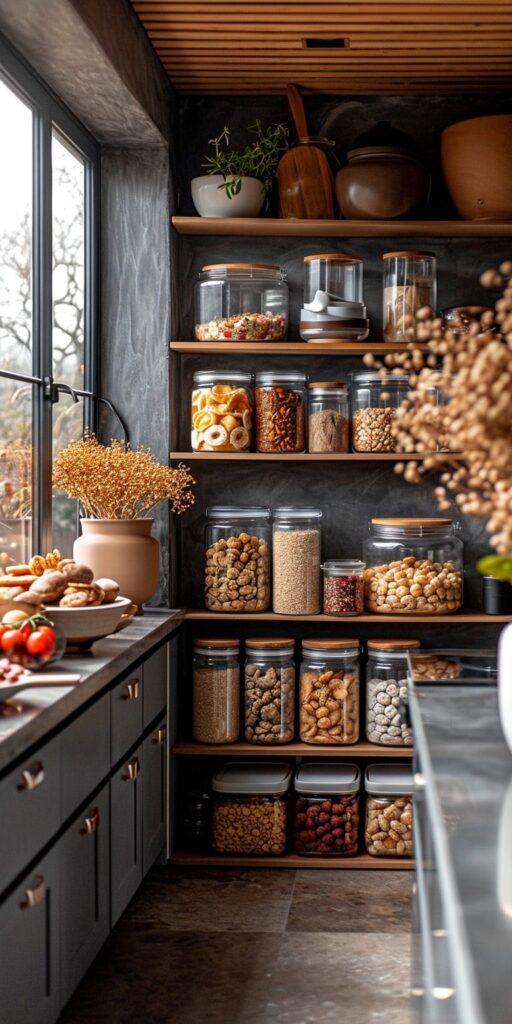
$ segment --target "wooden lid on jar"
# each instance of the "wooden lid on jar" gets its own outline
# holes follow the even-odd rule
[[[359,648],[360,644],[359,639],[349,638],[337,639],[308,639],[302,641],[302,648],[306,650],[342,650],[348,648]]]
[[[199,648],[210,649],[233,648],[238,648],[241,640],[233,638],[196,638],[194,641],[194,646]]]
[[[407,250],[403,251],[394,251],[383,254],[382,259],[395,258],[413,258],[411,259],[420,258],[435,259],[435,253],[428,251],[420,251]]]
[[[398,651],[419,648],[421,645],[419,640],[415,639],[372,639],[367,641],[367,649],[387,651]]]
[[[344,389],[346,386],[345,382],[327,381],[329,382],[320,381],[315,382],[310,382],[308,386],[310,390],[311,389],[319,388],[320,389]]]
[[[371,522],[376,525],[389,526],[447,526],[452,524],[452,520],[443,518],[372,518]]]
[[[273,638],[255,638],[247,639],[245,643],[246,648],[253,649],[264,649],[275,650],[285,648],[293,648],[295,642],[293,638]]]
[[[261,263],[223,263],[219,264],[202,266],[202,271],[223,270],[241,270],[264,269],[276,271],[280,270],[280,266]]]
[[[316,260],[335,261],[342,262],[361,263],[363,262],[361,257],[343,253],[324,253],[320,254],[315,254],[304,257],[304,262],[308,262]]]

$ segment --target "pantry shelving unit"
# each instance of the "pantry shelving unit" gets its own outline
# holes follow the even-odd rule
[[[177,756],[225,756],[228,748],[230,756],[273,757],[277,754],[287,757],[339,758],[349,760],[356,758],[381,759],[395,758],[406,760],[414,755],[412,747],[378,747],[374,744],[362,741],[349,745],[321,744],[313,745],[297,742],[273,746],[251,744],[247,742],[236,742],[228,745],[199,743],[183,741],[178,741],[173,745],[172,753]]]
[[[422,220],[313,220],[266,218],[203,218],[196,216],[174,216],[171,221],[178,234],[189,235],[271,237],[298,237],[303,238],[324,237],[347,238],[435,237],[442,238],[491,238],[511,236],[511,223],[506,221]]]
[[[342,453],[328,454],[314,453],[286,454],[242,452],[217,452],[203,451],[195,452],[178,451],[169,453],[172,461],[181,461],[185,460],[195,462],[199,461],[220,462],[323,462],[375,462],[384,461],[391,462],[416,460],[420,458],[417,453],[397,455],[393,453]],[[443,457],[450,461],[455,460],[458,456],[454,453],[447,454]]]
[[[457,613],[431,616],[409,614],[391,615],[365,613],[354,617],[344,618],[322,614],[318,615],[293,615],[293,622],[305,622],[320,625],[326,623],[337,624],[341,632],[347,634],[361,623],[366,623],[376,625],[418,623],[425,625],[448,624],[504,624],[512,621],[512,615],[491,615],[469,609],[463,609]],[[236,623],[237,619],[232,613],[213,612],[200,609],[188,609],[184,615],[184,621],[218,621]],[[291,619],[272,611],[244,613],[242,617],[244,622],[256,621],[283,624]]]
[[[376,857],[363,853],[352,856],[340,857],[289,854],[270,856],[230,855],[206,854],[178,849],[170,858],[171,863],[176,866],[229,867],[273,867],[281,867],[297,869],[334,869],[338,868],[351,869],[397,869],[401,870],[414,868],[414,862],[411,858]]]

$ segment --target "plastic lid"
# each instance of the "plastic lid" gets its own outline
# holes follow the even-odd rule
[[[361,574],[366,567],[366,562],[356,559],[352,560],[346,559],[338,560],[327,560],[321,565],[321,569],[328,575],[344,575]]]
[[[196,638],[194,641],[194,646],[199,648],[210,649],[229,648],[238,649],[240,644],[240,640],[232,638]]]
[[[367,645],[368,649],[382,651],[396,651],[394,652],[405,651],[420,647],[420,641],[416,639],[372,639],[367,641]]]
[[[341,639],[308,639],[302,641],[302,649],[307,650],[332,651],[342,651],[345,649],[359,649],[360,643],[358,639],[352,638],[345,638]]]
[[[275,650],[281,648],[294,648],[295,642],[293,638],[281,638],[253,638],[245,640],[245,647],[251,649],[264,649]]]
[[[212,780],[212,788],[214,792],[241,795],[279,795],[287,792],[290,784],[291,776],[291,768],[286,764],[275,762],[270,762],[263,764],[251,764],[243,762],[228,762],[217,771]]]
[[[296,772],[294,786],[296,792],[304,794],[333,795],[356,792],[360,786],[360,768],[355,764],[350,763],[342,764],[335,762],[324,762],[320,764],[306,764],[299,767]]]
[[[262,518],[260,519],[270,520],[270,508],[259,506],[211,506],[206,509],[207,517],[211,519],[225,519],[223,518],[245,519]]]
[[[332,261],[356,263],[362,263],[363,261],[361,257],[343,253],[328,253],[324,254],[315,254],[304,257],[304,262],[308,262],[316,260]]]
[[[403,795],[412,794],[414,786],[412,770],[410,764],[400,763],[392,764],[374,764],[368,765],[365,775],[365,789],[367,793],[378,795]]]
[[[266,372],[256,373],[256,387],[263,386],[276,386],[296,385],[305,386],[307,378],[305,374],[294,372],[284,372],[280,373]]]
[[[310,390],[311,389],[342,389],[346,388],[346,384],[343,382],[310,382],[308,386]]]
[[[235,384],[246,387],[251,387],[253,376],[249,373],[226,371],[214,371],[202,370],[194,373],[193,378],[194,385],[198,384],[219,383],[224,383],[227,385]]]
[[[311,507],[292,506],[286,507],[278,507],[273,510],[273,518],[279,520],[296,519],[300,519],[304,520],[309,519],[321,519],[323,514],[321,510]]]
[[[382,259],[394,258],[398,258],[402,257],[407,258],[424,258],[435,259],[435,253],[427,251],[419,251],[407,250],[405,251],[394,251],[383,254]]]

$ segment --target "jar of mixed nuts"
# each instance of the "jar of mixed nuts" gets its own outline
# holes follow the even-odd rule
[[[242,762],[231,762],[224,765],[213,777],[212,786],[214,800],[213,813],[213,849],[219,853],[277,855],[284,853],[287,839],[287,797],[291,779],[291,767],[282,763],[253,764]]]
[[[302,640],[302,662],[300,670],[300,737],[303,742],[314,744],[355,744],[359,737],[359,641],[355,639]]]
[[[342,617],[362,614],[364,610],[364,581],[363,574],[365,567],[365,563],[359,560],[328,560],[322,565],[323,575],[323,613]]]
[[[273,510],[273,611],[283,615],[319,614],[321,610],[320,581],[321,546],[321,526],[322,512],[316,508],[280,507]]]
[[[245,698],[245,738],[248,742],[268,745],[290,743],[294,738],[295,682],[294,643],[293,638],[281,638],[252,638],[245,641],[246,655],[244,678]]]
[[[367,642],[368,654],[366,681],[366,737],[369,742],[389,746],[411,746],[413,742],[412,731],[400,712],[400,707],[406,703],[408,694],[407,671],[407,651],[420,648],[420,641],[412,639],[372,639]]]
[[[306,379],[304,374],[291,372],[283,373],[267,373],[257,373],[255,385],[256,446],[258,452],[304,452],[306,448],[306,404],[307,400]]]
[[[358,794],[360,786],[360,769],[354,764],[325,763],[300,765],[295,776],[295,790],[296,794],[294,822],[294,838],[295,852],[300,855],[312,855],[331,856],[353,855],[358,852],[358,837],[359,815]]]
[[[218,744],[235,742],[239,738],[240,718],[240,684],[239,655],[240,641],[236,639],[199,638],[194,640],[193,674],[193,735],[196,742]]]
[[[373,518],[370,523],[370,535],[365,544],[365,600],[368,611],[385,614],[404,614],[439,615],[455,612],[462,606],[463,592],[463,542],[455,536],[453,521],[446,519]]]
[[[248,373],[202,371],[194,373],[191,409],[191,451],[249,451],[251,447],[253,416],[252,374]]]
[[[416,340],[417,336],[418,312],[424,310],[427,318],[434,316],[436,307],[436,259],[434,254],[430,252],[404,251],[388,252],[383,256],[383,333],[385,342],[404,343]]]
[[[366,803],[365,828],[365,844],[367,852],[372,856],[387,857],[413,857],[413,826],[412,803],[413,781],[412,771],[409,765],[396,763],[392,765],[374,764],[367,766],[365,777]]]
[[[409,391],[408,375],[390,376],[384,384],[376,371],[364,371],[352,374],[351,382],[352,428],[352,444],[355,452],[393,452],[397,450],[395,438],[392,429],[397,409],[408,395]]]
[[[317,382],[309,384],[308,427],[308,448],[311,453],[340,453],[349,451],[349,423],[348,396],[346,385],[341,382]]]
[[[285,339],[288,319],[288,288],[285,282],[286,275],[279,266],[253,263],[227,263],[206,266],[202,268],[196,288],[196,315],[195,338],[201,341],[217,340],[235,342],[268,341],[279,341]]]
[[[268,610],[270,600],[270,509],[263,507],[215,506],[207,509],[205,576],[205,606],[212,611],[238,613]]]

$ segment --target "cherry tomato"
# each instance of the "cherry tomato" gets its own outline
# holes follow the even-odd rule
[[[10,652],[16,647],[20,647],[24,646],[23,641],[20,644],[19,630],[15,629],[8,629],[0,636],[0,647],[5,652]]]
[[[33,656],[45,657],[52,654],[56,645],[56,637],[54,631],[49,627],[42,626],[32,631],[26,641],[26,650]]]
[[[18,628],[17,632],[18,634],[18,642],[17,646],[25,646],[28,638],[32,632],[32,627],[28,622],[26,624]]]

